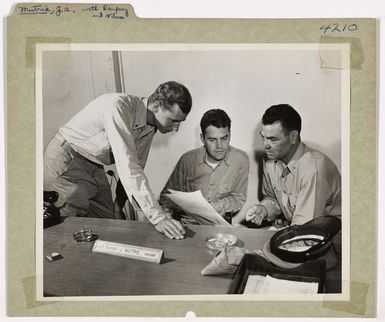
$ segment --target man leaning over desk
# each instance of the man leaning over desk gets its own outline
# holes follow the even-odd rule
[[[260,133],[266,154],[263,166],[263,180],[262,184],[263,200],[250,208],[246,213],[246,220],[258,225],[264,220],[271,222],[277,220],[287,225],[301,225],[317,217],[324,215],[341,216],[341,176],[335,164],[324,154],[305,145],[301,140],[300,134],[301,130],[301,117],[294,108],[287,104],[273,105],[266,110],[262,118],[262,125]]]
[[[109,218],[114,218],[112,198],[110,187],[102,165],[115,163],[120,178],[127,195],[134,196],[144,213],[157,230],[163,233],[170,238],[183,239],[184,230],[181,224],[164,212],[156,200],[143,171],[154,134],[159,130],[162,134],[178,130],[179,124],[185,120],[191,108],[192,102],[191,95],[186,87],[174,81],[170,81],[159,85],[153,94],[146,98],[140,98],[132,95],[121,93],[104,94],[91,102],[62,127],[48,145],[44,155],[44,190],[53,190],[59,192],[59,199],[56,204],[62,216],[83,216]]]
[[[242,209],[247,197],[249,167],[249,160],[247,155],[244,151],[230,146],[230,137],[231,121],[226,112],[220,109],[211,109],[204,113],[200,121],[201,132],[200,136],[203,146],[189,151],[182,155],[173,171],[160,196],[160,204],[172,213],[174,218],[180,219],[183,223],[197,223],[189,215],[179,210],[165,195],[169,189],[186,192],[190,192],[201,190],[202,194],[216,211],[227,220],[231,222],[231,217]]]

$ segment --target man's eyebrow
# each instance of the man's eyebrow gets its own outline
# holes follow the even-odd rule
[[[229,135],[227,134],[225,135],[217,138],[215,137],[208,136],[205,138],[210,139],[223,139],[229,137]]]
[[[182,122],[186,119],[181,120],[183,119],[170,118],[171,121],[174,122]]]
[[[259,132],[262,138],[263,137],[269,139],[276,138],[276,136],[269,136],[265,137],[262,133],[261,131]]]

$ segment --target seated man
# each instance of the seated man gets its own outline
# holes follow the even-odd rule
[[[177,218],[186,223],[196,223],[191,217],[177,209],[176,207],[165,195],[168,189],[187,192],[191,192],[201,190],[202,194],[219,214],[229,221],[234,214],[240,211],[246,200],[247,194],[249,166],[249,160],[246,153],[229,145],[230,141],[230,135],[231,121],[229,117],[223,110],[217,109],[213,109],[204,113],[200,123],[201,131],[201,139],[203,146],[185,153],[179,160],[160,196],[160,203],[164,208],[168,208],[175,218]]]
[[[335,164],[324,154],[307,146],[301,142],[300,132],[301,128],[301,117],[289,104],[272,105],[263,115],[260,134],[262,138],[267,158],[264,162],[262,189],[264,197],[262,201],[251,207],[246,213],[246,220],[258,225],[265,219],[271,222],[281,217],[286,224],[301,225],[317,217],[324,215],[341,215],[341,176]]]

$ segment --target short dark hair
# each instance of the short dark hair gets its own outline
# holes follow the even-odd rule
[[[283,128],[286,132],[290,132],[296,129],[300,134],[301,130],[301,118],[298,112],[291,106],[287,104],[277,104],[279,105],[274,105],[268,108],[265,112],[262,118],[262,125],[268,125],[272,124],[276,122],[280,122]]]
[[[192,104],[192,98],[187,88],[183,85],[175,81],[168,81],[158,86],[154,93],[149,96],[149,102],[152,103],[156,101],[160,101],[165,107],[170,107],[177,104],[183,113],[187,115],[190,112]]]
[[[204,113],[201,119],[200,124],[201,130],[203,135],[205,135],[205,131],[207,127],[211,125],[216,127],[219,128],[223,128],[228,127],[228,128],[230,132],[231,124],[231,120],[225,111],[224,111],[220,109],[210,109]]]

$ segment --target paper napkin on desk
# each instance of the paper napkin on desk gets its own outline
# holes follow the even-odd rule
[[[201,271],[201,275],[220,275],[233,274],[237,269],[239,264],[246,253],[252,253],[246,249],[235,246],[231,246],[224,249],[220,251],[206,267]]]

